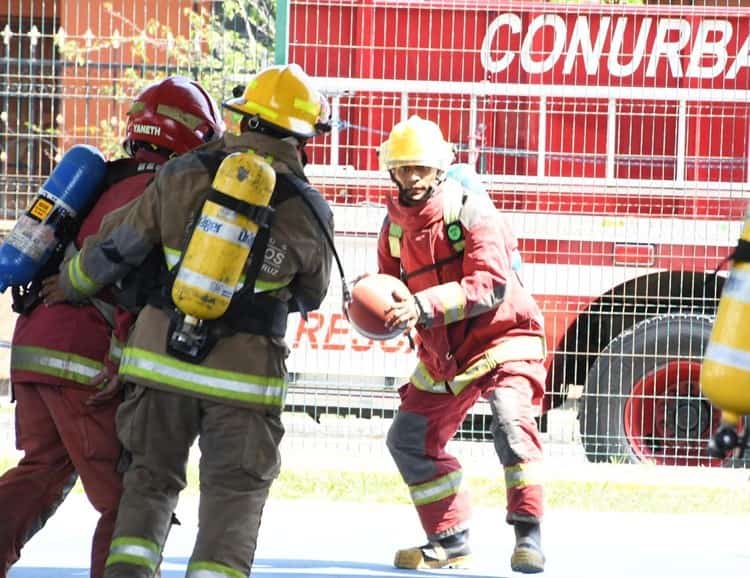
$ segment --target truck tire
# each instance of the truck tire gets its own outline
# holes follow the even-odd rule
[[[706,443],[718,427],[720,411],[701,395],[699,384],[700,364],[710,336],[712,320],[703,316],[684,314],[665,314],[642,321],[613,339],[599,355],[587,375],[579,419],[586,456],[592,461],[645,462],[667,465],[720,465],[721,461],[708,457]]]

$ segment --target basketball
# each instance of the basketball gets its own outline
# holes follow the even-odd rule
[[[397,294],[410,295],[408,287],[399,279],[390,275],[382,274],[372,274],[359,279],[352,288],[351,297],[347,310],[349,321],[356,331],[366,337],[376,340],[386,340],[397,336],[404,331],[398,328],[387,329],[385,325],[386,312],[394,303],[393,297],[394,290]]]

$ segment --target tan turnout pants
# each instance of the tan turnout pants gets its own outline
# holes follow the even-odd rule
[[[280,467],[279,444],[283,435],[283,427],[279,415],[246,408],[241,408],[137,385],[128,385],[129,391],[117,414],[117,430],[123,445],[132,455],[132,462],[124,477],[124,489],[104,578],[146,578],[152,576],[168,534],[172,514],[176,509],[179,492],[186,487],[186,466],[190,449],[197,437],[200,451],[200,486],[199,529],[189,564],[187,577],[205,568],[229,576],[237,572],[248,575],[253,561],[262,513],[272,481],[277,477]]]

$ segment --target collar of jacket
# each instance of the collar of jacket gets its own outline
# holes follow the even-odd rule
[[[409,206],[401,204],[398,199],[398,195],[393,195],[387,199],[387,208],[389,220],[394,223],[397,223],[403,230],[414,231],[425,228],[434,223],[443,219],[443,209],[446,187],[452,185],[452,181],[446,180],[439,184],[430,197],[420,204],[413,206]]]
[[[272,166],[279,173],[292,173],[303,180],[307,180],[295,146],[290,143],[263,134],[251,132],[246,132],[238,135],[229,133],[224,136],[225,148],[230,150],[235,149],[252,149],[262,156],[270,155],[273,159]]]

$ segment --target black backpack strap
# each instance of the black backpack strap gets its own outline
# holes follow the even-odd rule
[[[321,195],[304,180],[289,173],[278,173],[275,187],[270,206],[274,208],[295,197],[299,197],[309,209],[325,238],[330,245],[338,263],[342,276],[342,283],[346,286],[339,258],[325,222],[330,216],[330,209]],[[252,252],[246,273],[245,284],[235,296],[238,300],[253,301],[255,283],[263,263],[265,252],[270,236],[270,227],[260,229],[254,243]],[[288,312],[299,312],[306,321],[308,311],[301,294],[297,289],[294,278],[287,287],[292,297]]]
[[[264,229],[269,227],[273,218],[273,209],[269,206],[263,206],[252,204],[212,188],[206,200],[212,201],[246,217],[255,222],[259,228]]]
[[[463,253],[454,253],[453,255],[439,260],[429,265],[420,268],[412,272],[406,272],[402,267],[402,272],[401,277],[403,281],[407,280],[425,273],[442,267],[451,262],[463,258]]]
[[[233,301],[242,301],[247,306],[257,297],[255,294],[255,283],[258,277],[265,258],[266,249],[269,242],[271,226],[269,222],[268,226],[260,227],[253,244],[253,248],[246,271],[245,282],[242,288],[233,297]],[[272,211],[281,204],[292,197],[292,188],[288,186],[284,186],[283,175],[277,175],[276,184],[268,208]],[[292,290],[292,297],[295,304],[297,300],[296,296]],[[292,306],[291,311],[298,310]]]
[[[210,330],[218,336],[223,336],[241,332],[272,337],[285,337],[289,308],[287,303],[269,295],[253,294],[233,299],[226,313],[218,320],[208,321]]]
[[[112,292],[116,303],[132,313],[136,313],[148,303],[163,309],[172,305],[171,298],[171,278],[166,263],[161,245],[153,248],[140,266],[132,270],[122,279],[115,284]]]
[[[212,181],[218,171],[219,167],[223,161],[229,154],[226,150],[199,150],[194,152],[195,155],[204,166],[208,172]]]
[[[112,161],[108,161],[106,165],[106,173],[103,185],[102,192],[108,189],[121,181],[134,176],[145,173],[156,173],[160,167],[159,163],[152,162],[140,161],[130,158],[125,158]]]
[[[212,189],[207,199],[215,202],[247,217],[254,221],[261,229],[269,226],[272,220],[273,212],[272,208],[254,205],[226,194],[218,190]],[[210,151],[202,150],[195,153],[197,157],[209,173],[212,182],[219,168],[223,160],[230,154],[226,151],[222,150]]]
[[[310,211],[332,252],[340,275],[342,286],[342,295],[344,303],[348,303],[351,299],[350,292],[346,281],[344,269],[333,239],[329,232],[326,222],[331,218],[331,210],[323,196],[306,181],[292,174],[282,174],[277,176],[277,180],[289,180],[294,186],[283,188],[298,195]],[[290,285],[294,300],[297,308],[291,311],[299,311],[306,320],[307,316],[307,311],[298,293],[294,292],[294,279]]]

